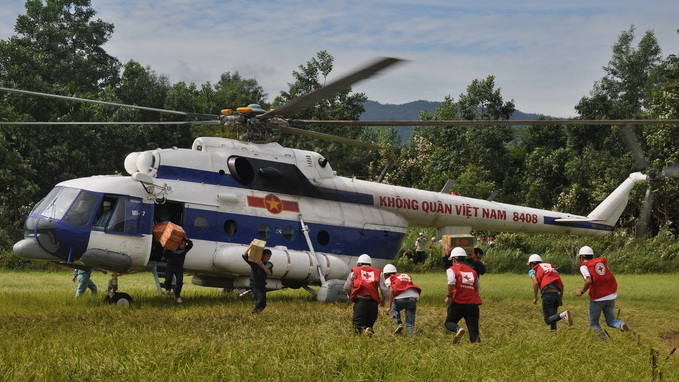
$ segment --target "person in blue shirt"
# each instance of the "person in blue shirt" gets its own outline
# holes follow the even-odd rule
[[[272,253],[270,249],[264,249],[263,251],[261,260],[255,261],[248,260],[248,256],[251,246],[249,246],[242,255],[243,258],[251,268],[250,285],[250,289],[254,299],[255,299],[255,304],[251,312],[253,314],[257,314],[264,310],[267,304],[266,297],[266,278],[272,275],[273,265],[270,261]]]
[[[72,282],[78,281],[78,285],[76,291],[75,296],[78,297],[82,296],[89,288],[92,296],[96,296],[98,292],[97,286],[91,279],[91,275],[92,269],[75,269],[73,273]],[[105,274],[105,271],[100,271]]]

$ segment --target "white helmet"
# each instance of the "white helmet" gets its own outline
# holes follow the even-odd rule
[[[527,263],[529,264],[535,262],[542,262],[542,259],[540,255],[536,254],[531,254],[533,255],[530,255]]]
[[[357,261],[357,264],[366,264],[371,265],[372,263],[371,257],[370,256],[366,254],[361,254],[363,255],[360,255]]]
[[[594,253],[591,247],[587,246],[582,246],[584,247],[581,247],[578,253],[579,256],[593,256],[594,254]]]
[[[387,274],[396,273],[397,273],[397,271],[396,267],[392,264],[386,264],[383,269],[383,273]]]
[[[466,252],[463,248],[459,247],[456,247],[452,249],[451,254],[449,257],[449,260],[452,260],[454,258],[465,258],[467,257],[467,253]]]

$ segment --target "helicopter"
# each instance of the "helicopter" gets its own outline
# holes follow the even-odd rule
[[[633,172],[587,216],[545,210],[456,195],[445,191],[433,192],[336,175],[327,158],[317,152],[285,147],[268,140],[277,133],[299,134],[351,144],[374,147],[368,143],[300,129],[309,124],[376,126],[398,125],[563,124],[621,125],[626,131],[632,123],[675,123],[679,121],[655,120],[584,121],[580,120],[534,121],[313,121],[286,118],[402,61],[396,58],[382,58],[321,88],[268,111],[255,104],[233,110],[225,109],[218,115],[188,113],[7,88],[0,90],[25,94],[170,113],[206,119],[201,121],[161,122],[157,124],[179,124],[222,125],[246,129],[243,139],[197,137],[190,148],[168,148],[129,153],[124,164],[128,175],[100,175],[64,181],[56,185],[32,210],[24,224],[25,237],[13,246],[13,253],[21,258],[48,261],[72,267],[100,268],[111,272],[106,298],[110,304],[131,305],[133,297],[118,290],[118,276],[133,272],[152,271],[160,294],[157,269],[162,262],[153,255],[155,224],[171,222],[181,226],[195,245],[183,264],[195,285],[233,290],[248,289],[250,268],[241,256],[253,239],[261,239],[272,252],[273,273],[267,280],[267,289],[303,288],[315,294],[319,301],[347,301],[341,286],[360,255],[366,252],[373,258],[373,266],[381,268],[397,256],[410,226],[435,228],[439,237],[448,234],[468,234],[475,230],[582,235],[605,235],[613,231],[635,185],[646,182],[650,185],[663,177],[679,176],[679,165],[671,166],[660,172]],[[113,207],[109,219],[101,223],[104,203]],[[628,140],[638,156],[638,145],[630,135]],[[101,122],[66,122],[62,124],[106,124]],[[2,122],[6,124],[37,124],[33,122]],[[136,122],[111,122],[110,124],[140,124]]]

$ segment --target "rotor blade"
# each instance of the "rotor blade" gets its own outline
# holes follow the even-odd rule
[[[321,88],[289,101],[275,109],[258,116],[258,118],[269,118],[273,116],[290,116],[298,112],[311,107],[320,101],[332,97],[337,93],[351,87],[355,83],[373,76],[384,69],[403,60],[396,58],[385,57],[377,60],[377,61],[363,68],[349,74]]]
[[[679,119],[669,120],[588,120],[566,119],[564,120],[452,120],[404,121],[373,121],[339,120],[293,120],[290,122],[300,125],[321,125],[344,126],[476,126],[474,125],[485,126],[499,125],[506,126],[535,125],[602,125],[604,126],[628,124],[655,125],[660,124],[679,125]]]
[[[320,139],[348,144],[356,146],[370,148],[375,149],[381,146],[374,144],[334,135],[328,134],[307,130],[305,130],[287,126],[288,127],[280,127],[281,132],[311,137]]]
[[[675,165],[673,165],[665,168],[662,172],[662,175],[668,177],[675,177],[679,176],[679,164]]]
[[[163,113],[180,115],[197,118],[219,119],[219,116],[210,114],[194,113],[185,112],[170,110],[147,107],[103,101],[82,98],[58,95],[46,93],[23,90],[10,88],[0,87],[0,90],[5,91],[31,95],[75,101],[98,104],[142,110],[158,112]]]
[[[639,169],[645,169],[649,167],[649,163],[646,159],[644,154],[634,132],[629,124],[624,124],[620,126],[620,131],[624,140],[632,154],[635,161],[639,167]]]
[[[642,238],[646,236],[649,228],[651,216],[653,200],[653,195],[652,186],[650,182],[649,182],[643,203],[641,207],[640,213],[639,220],[637,224],[636,234],[637,238]]]
[[[109,121],[97,122],[90,121],[84,122],[66,122],[62,121],[52,122],[0,122],[0,125],[21,125],[28,126],[51,125],[66,125],[70,126],[85,125],[217,125],[222,124],[218,121],[214,121],[177,121],[137,122],[129,121],[113,122]]]
[[[493,121],[481,120],[450,120],[428,121],[374,121],[308,120],[289,120],[291,124],[299,126],[314,125],[345,126],[444,126],[471,125],[614,125],[629,121],[627,120],[564,120],[556,121],[534,120]],[[4,122],[0,121],[0,125],[33,125],[50,124],[55,125],[62,124],[66,125],[109,124],[137,124],[141,125],[145,124],[156,125],[163,124],[167,125],[178,124],[220,124],[220,121],[209,121],[165,122],[48,122]],[[674,123],[679,124],[678,120],[628,120],[640,124],[659,124]]]

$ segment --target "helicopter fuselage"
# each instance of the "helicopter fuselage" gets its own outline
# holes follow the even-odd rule
[[[269,289],[321,284],[326,279],[344,279],[360,254],[367,253],[373,258],[373,266],[381,267],[394,259],[401,247],[409,226],[437,228],[439,234],[468,233],[473,229],[481,230],[598,235],[610,232],[626,203],[629,191],[641,178],[626,181],[596,210],[604,211],[587,217],[360,180],[336,175],[325,158],[316,152],[285,148],[276,143],[256,144],[229,139],[205,137],[196,139],[191,149],[160,149],[130,154],[124,164],[131,176],[96,176],[65,181],[59,184],[34,208],[25,224],[25,239],[15,244],[14,252],[21,257],[81,264],[122,273],[147,269],[154,261],[153,226],[169,220],[182,226],[195,245],[184,262],[186,271],[194,274],[194,283],[207,286],[246,287],[250,268],[240,256],[254,238],[265,240],[273,252],[274,271]],[[111,203],[112,212],[104,214],[103,202]]]

